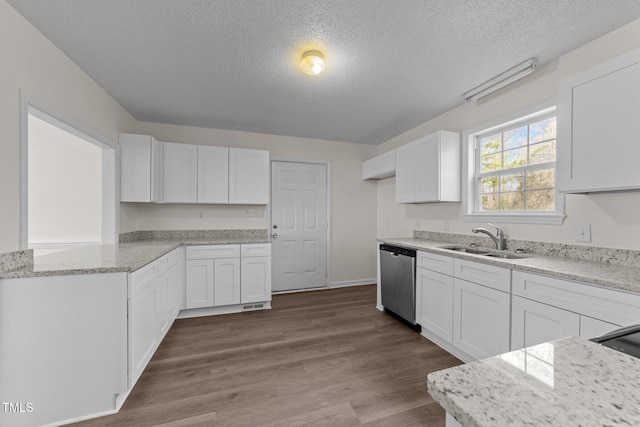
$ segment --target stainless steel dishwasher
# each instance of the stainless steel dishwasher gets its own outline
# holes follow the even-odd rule
[[[415,269],[416,251],[414,250],[383,244],[380,247],[381,292],[382,304],[387,311],[402,319],[415,329],[420,329],[416,323],[415,309],[416,303]]]

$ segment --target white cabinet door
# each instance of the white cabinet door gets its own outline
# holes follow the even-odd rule
[[[640,169],[637,161],[640,157],[640,146],[638,138],[640,132],[640,48],[583,72],[559,83],[557,116],[558,130],[558,146],[557,159],[558,189],[562,192],[575,193],[640,188]]]
[[[229,197],[229,150],[227,147],[197,146],[198,171],[197,198],[198,203],[228,203]]]
[[[415,165],[413,143],[412,143],[396,148],[396,203],[412,203],[414,200],[415,176]]]
[[[510,294],[459,279],[454,279],[453,330],[453,344],[473,358],[481,359],[510,351],[509,350],[510,310]]]
[[[155,287],[155,320],[156,326],[155,330],[156,336],[156,341],[160,343],[172,324],[173,318],[171,318],[172,310],[169,305],[170,303],[170,274],[167,272],[158,278]]]
[[[185,281],[185,269],[184,250],[180,247],[178,250],[181,258],[177,264],[173,265],[167,274],[169,275],[169,307],[171,311],[172,320],[176,318],[180,310],[184,309]]]
[[[186,275],[185,308],[189,309],[207,307],[212,307],[214,303],[214,259],[199,259],[197,260],[186,260]]]
[[[217,306],[231,305],[240,303],[240,280],[241,276],[240,267],[240,258],[223,258],[214,260],[214,305]]]
[[[249,303],[271,301],[271,257],[249,257],[241,259],[241,303]]]
[[[197,200],[197,183],[198,145],[170,143],[165,142],[163,145],[164,154],[163,171],[163,178],[164,202],[175,203],[195,203]]]
[[[422,268],[417,268],[416,273],[416,284],[419,289],[420,298],[417,302],[419,306],[417,310],[417,322],[424,328],[443,339],[447,342],[452,343],[453,333],[453,277]]]
[[[415,173],[414,202],[426,202],[439,200],[439,175],[440,171],[439,166],[439,152],[438,133],[427,136],[417,141],[414,146],[414,159],[416,162]]]
[[[396,149],[396,203],[414,203],[444,201],[460,201],[461,173],[460,140],[460,133],[445,131],[438,131]]]
[[[575,313],[527,299],[516,296],[512,296],[512,321],[511,350],[515,350],[539,344],[564,337],[571,336],[578,336],[580,333],[580,316]]]
[[[162,145],[151,136],[126,133],[119,133],[120,159],[120,201],[125,202],[162,202],[161,178],[162,156]]]
[[[269,152],[265,150],[257,150],[233,148],[229,148],[229,203],[234,204],[267,204],[269,200]]]
[[[129,334],[128,342],[129,388],[133,387],[151,358],[158,344],[156,331],[155,312],[156,314],[155,286],[147,286],[146,288],[128,300],[128,306],[129,318],[128,322]]]

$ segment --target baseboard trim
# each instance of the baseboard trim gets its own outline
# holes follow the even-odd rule
[[[365,279],[349,281],[334,282],[330,283],[329,287],[332,288],[336,288],[356,286],[369,285],[376,284],[377,280],[376,278],[372,278],[370,279]]]
[[[189,309],[185,309],[181,310],[176,319],[181,319],[225,314],[238,313],[245,311],[254,311],[264,309],[271,309],[271,301],[266,301],[261,303],[250,303],[216,307],[212,307]],[[243,310],[243,307],[248,306],[254,306],[258,304],[263,304],[263,307],[259,309]]]

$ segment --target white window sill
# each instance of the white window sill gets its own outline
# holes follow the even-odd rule
[[[460,214],[460,220],[467,222],[487,222],[508,223],[531,224],[537,224],[560,225],[562,224],[566,215],[553,213],[545,214],[521,213],[510,213],[494,214],[475,213],[473,214]]]

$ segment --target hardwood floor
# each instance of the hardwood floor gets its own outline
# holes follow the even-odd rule
[[[461,362],[392,317],[375,309],[376,289],[373,285],[329,290],[275,295],[270,310],[200,318],[177,320],[118,414],[75,424],[79,426],[319,426],[444,426],[444,411],[426,392],[426,373],[457,365]]]

